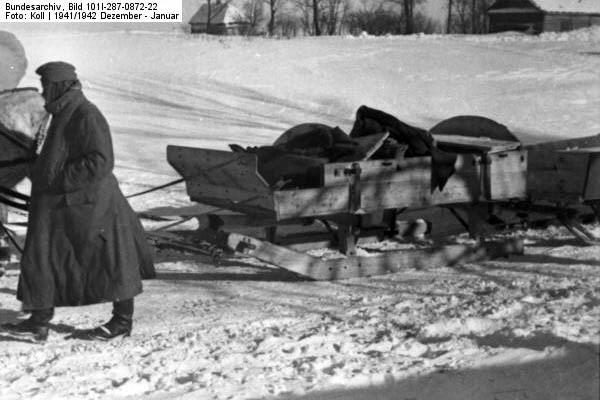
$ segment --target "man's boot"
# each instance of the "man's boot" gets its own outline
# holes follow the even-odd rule
[[[22,338],[28,338],[37,341],[46,341],[49,333],[49,323],[55,313],[53,308],[48,309],[33,310],[29,318],[18,323],[10,323],[2,324],[1,328],[9,334]]]
[[[115,302],[113,304],[113,316],[108,322],[90,331],[89,334],[90,339],[97,340],[106,341],[120,336],[127,337],[131,335],[132,325],[132,320],[134,308],[134,303],[133,298],[127,300]]]

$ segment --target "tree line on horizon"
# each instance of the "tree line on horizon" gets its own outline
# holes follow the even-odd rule
[[[448,33],[479,34],[487,32],[486,11],[494,0],[438,0],[446,3],[447,12],[444,24],[421,11],[416,7],[426,0],[359,0],[358,2],[350,0],[243,0],[240,9],[245,27],[244,34],[290,37],[301,35],[317,36],[366,33],[372,35],[406,35],[418,33]],[[211,0],[207,0],[210,21]]]

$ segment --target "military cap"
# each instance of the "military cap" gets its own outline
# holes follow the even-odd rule
[[[58,82],[70,80],[74,80],[78,79],[75,71],[75,67],[68,63],[60,61],[46,63],[37,68],[35,72],[43,79],[49,82]]]

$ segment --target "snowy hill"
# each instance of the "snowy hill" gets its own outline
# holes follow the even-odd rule
[[[491,399],[495,398],[596,399],[598,395],[598,345],[600,338],[600,248],[578,246],[564,229],[518,231],[528,245],[526,255],[505,260],[335,282],[305,282],[245,259],[214,267],[209,258],[181,252],[161,252],[156,260],[160,279],[145,282],[145,292],[137,300],[133,337],[107,344],[65,339],[73,329],[95,326],[109,314],[110,305],[58,309],[49,341],[44,345],[16,342],[0,334],[0,399],[158,399],[345,398]],[[118,31],[86,32],[58,27],[50,32],[12,25],[27,52],[29,68],[21,86],[40,86],[34,68],[50,60],[63,60],[75,64],[88,97],[100,107],[111,124],[117,163],[116,172],[125,193],[173,180],[178,174],[164,161],[167,143],[223,149],[230,143],[257,145],[270,143],[289,127],[306,122],[319,122],[350,130],[356,109],[363,104],[386,111],[409,123],[429,129],[444,118],[462,114],[483,115],[504,124],[526,143],[600,134],[600,29],[533,37],[514,34],[479,36],[335,37],[278,40],[189,36],[177,31]],[[14,265],[0,281],[0,322],[10,322],[21,316],[15,294],[19,268]],[[182,185],[132,201],[138,211],[153,206],[190,204]]]
[[[505,36],[461,37],[430,36],[363,38],[342,37],[277,40],[192,36],[174,32],[152,32],[148,31],[85,33],[69,30],[55,32],[51,35],[24,30],[17,32],[27,51],[30,67],[22,86],[40,86],[33,70],[43,62],[62,59],[76,64],[88,96],[100,106],[112,124],[120,166],[135,166],[163,174],[174,174],[166,163],[155,162],[164,159],[165,144],[175,142],[223,149],[230,142],[252,145],[269,143],[288,127],[305,122],[320,122],[350,130],[356,108],[363,104],[382,109],[409,123],[428,128],[445,118],[461,114],[484,115],[506,125],[527,143],[549,137],[584,136],[600,132],[598,116],[600,93],[596,81],[600,60],[597,54],[599,30],[580,33],[547,35],[539,37]],[[126,146],[135,140],[139,147]]]

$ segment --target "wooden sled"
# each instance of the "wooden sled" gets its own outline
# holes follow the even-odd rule
[[[550,142],[533,145],[527,147],[529,158],[527,181],[529,200],[532,204],[542,203],[548,212],[555,215],[558,221],[565,225],[570,232],[583,243],[589,245],[600,245],[600,239],[596,237],[575,218],[574,207],[583,206],[589,207],[597,220],[600,220],[600,135],[588,137]]]
[[[379,160],[368,159],[354,162],[323,164],[320,181],[316,187],[282,189],[276,185],[269,186],[258,171],[258,162],[255,154],[175,146],[167,146],[167,161],[184,177],[191,200],[218,208],[219,212],[197,214],[201,227],[213,231],[227,232],[231,228],[257,227],[264,232],[262,239],[239,233],[225,233],[227,247],[312,279],[324,280],[383,274],[421,266],[448,265],[466,261],[522,252],[522,245],[518,243],[489,243],[482,240],[475,245],[452,245],[387,252],[371,256],[357,256],[356,247],[363,239],[384,237],[394,234],[397,213],[410,209],[421,209],[434,206],[477,205],[467,212],[472,223],[474,236],[478,236],[478,212],[485,204],[525,198],[527,155],[518,143],[478,138],[438,137],[438,141],[461,151],[455,165],[456,171],[441,190],[432,188],[432,161],[430,156]],[[296,251],[294,247],[308,242],[335,245],[346,257],[327,260]],[[279,233],[289,225],[300,226],[309,224],[319,220],[326,232],[297,234],[294,241]],[[371,138],[372,147],[365,152],[371,156],[382,141]]]
[[[456,172],[448,181],[442,191],[431,188],[431,157],[419,157],[324,164],[320,184],[313,188],[280,190],[276,186],[270,187],[258,172],[257,158],[255,154],[176,146],[167,146],[167,160],[185,179],[188,193],[193,201],[268,219],[275,223],[291,219],[323,217],[334,215],[365,215],[388,209],[419,208],[437,205],[489,201],[502,201],[525,198],[526,192],[526,177],[527,153],[513,143],[490,145],[489,140],[480,140],[481,145],[477,146],[478,139],[472,139],[468,149],[459,155],[455,166]]]
[[[491,208],[504,207],[518,212],[552,214],[585,244],[597,245],[599,240],[576,219],[573,207],[589,206],[598,217],[600,197],[600,149],[600,135],[564,141],[552,142],[523,147],[518,142],[456,135],[434,135],[439,148],[458,153],[455,171],[442,190],[432,189],[431,180],[432,161],[430,157],[403,157],[381,160],[367,159],[355,162],[323,164],[320,181],[316,187],[282,189],[276,185],[269,186],[259,173],[256,155],[176,146],[167,146],[168,161],[185,179],[188,193],[193,201],[217,207],[217,212],[200,212],[196,214],[201,227],[209,232],[222,232],[227,247],[313,279],[335,279],[382,274],[427,265],[449,265],[466,261],[518,253],[524,250],[520,242],[492,242],[485,240],[491,231],[489,221]],[[474,246],[450,245],[389,252],[371,256],[357,256],[356,247],[366,241],[398,233],[398,221],[405,215],[428,211],[438,206],[451,211],[478,241]],[[310,243],[319,246],[336,246],[346,257],[326,260],[296,250],[309,248]],[[307,225],[318,220],[327,228],[325,232],[313,232],[282,235],[287,227]],[[382,142],[376,138],[364,139],[371,156]],[[263,239],[238,232],[250,228],[261,231]],[[434,226],[441,221],[432,220]]]

